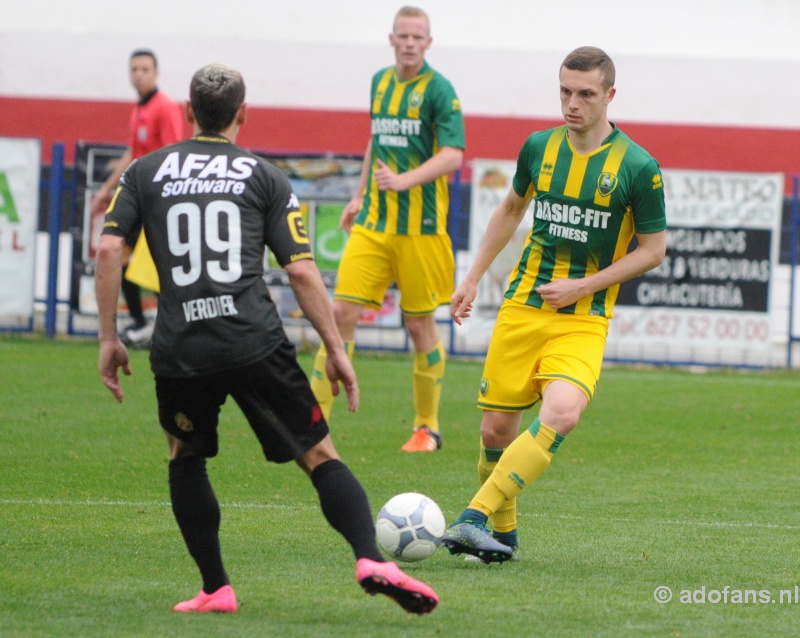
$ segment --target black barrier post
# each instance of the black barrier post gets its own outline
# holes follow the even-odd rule
[[[56,333],[57,290],[59,243],[61,224],[61,211],[63,184],[64,158],[64,143],[54,143],[52,150],[52,154],[48,196],[48,219],[49,249],[48,272],[48,284],[46,304],[45,327],[48,338],[53,338]]]

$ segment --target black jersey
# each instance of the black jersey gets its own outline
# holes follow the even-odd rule
[[[286,176],[266,161],[220,137],[201,135],[155,151],[133,162],[125,172],[106,216],[103,233],[126,237],[142,224],[160,280],[159,305],[150,356],[153,373],[167,377],[188,377],[248,365],[268,355],[285,338],[282,325],[263,278],[264,245],[268,246],[281,265],[313,256],[296,197]]]

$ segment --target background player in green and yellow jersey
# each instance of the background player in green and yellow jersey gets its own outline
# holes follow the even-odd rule
[[[367,147],[357,194],[344,209],[339,226],[351,233],[338,271],[334,299],[334,310],[338,326],[352,357],[355,327],[364,307],[380,309],[387,288],[395,281],[401,293],[400,307],[415,350],[414,375],[414,431],[411,438],[401,449],[410,452],[435,451],[441,447],[438,412],[445,367],[445,355],[433,314],[437,307],[450,302],[454,281],[454,260],[446,223],[449,204],[447,176],[463,164],[464,124],[459,102],[451,83],[427,64],[424,56],[431,43],[429,18],[420,8],[404,7],[397,12],[389,39],[395,52],[396,64],[380,71],[373,77],[371,95],[372,136]],[[315,361],[311,386],[327,418],[334,400],[325,373],[326,351],[321,347]]]
[[[662,262],[666,248],[666,221],[662,177],[656,161],[607,119],[607,108],[615,94],[615,70],[612,60],[600,49],[583,46],[568,55],[559,70],[560,92],[565,126],[532,134],[521,148],[512,188],[492,216],[483,242],[469,273],[452,296],[451,315],[457,323],[470,315],[479,280],[517,228],[533,199],[534,226],[510,280],[491,339],[480,387],[478,405],[482,410],[479,476],[482,485],[468,507],[448,529],[443,542],[453,553],[465,553],[490,563],[518,558],[516,496],[547,469],[552,457],[592,399],[600,373],[608,328],[620,283],[644,273]],[[521,433],[522,412],[541,401],[538,417]],[[485,527],[491,515],[494,528],[491,536]],[[628,245],[635,234],[637,246],[629,253]]]

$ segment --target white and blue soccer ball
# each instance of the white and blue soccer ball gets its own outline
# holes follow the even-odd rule
[[[394,496],[381,508],[376,521],[376,533],[378,546],[396,560],[414,562],[428,558],[436,551],[442,540],[446,525],[445,519],[439,506],[430,498],[422,494],[410,492]]]

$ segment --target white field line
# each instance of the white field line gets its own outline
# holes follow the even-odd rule
[[[522,513],[519,518],[560,519],[578,521],[589,520],[596,521],[601,520],[613,523],[638,524],[655,522],[660,524],[682,526],[716,528],[782,530],[800,530],[800,525],[793,525],[762,522],[708,521],[671,519],[647,520],[619,517],[584,516],[553,513],[536,513],[528,514]],[[0,499],[0,506],[7,505],[45,507],[145,507],[170,508],[171,504],[166,501],[85,500],[53,499]],[[268,510],[286,510],[319,509],[319,505],[309,504],[296,504],[221,502],[220,507],[225,508]]]
[[[171,503],[167,501],[134,501],[112,500],[81,500],[59,499],[0,499],[0,505],[42,506],[46,507],[53,506],[80,507],[156,507],[171,508]],[[246,503],[226,502],[220,503],[221,507],[249,509],[319,509],[316,505],[294,504],[290,505],[274,503]]]

